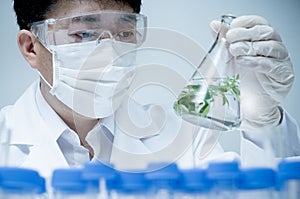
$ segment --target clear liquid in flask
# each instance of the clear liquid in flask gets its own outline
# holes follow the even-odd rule
[[[196,125],[201,126],[207,128],[220,130],[224,131],[229,130],[235,127],[239,127],[241,121],[240,112],[240,94],[239,77],[240,76],[236,75],[232,77],[218,78],[214,78],[210,79],[204,78],[193,79],[183,90],[174,104],[174,108],[175,112],[185,120]]]

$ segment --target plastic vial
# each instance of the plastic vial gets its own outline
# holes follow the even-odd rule
[[[45,179],[39,175],[39,173],[34,170],[22,168],[4,167],[0,167],[0,198],[3,199],[43,199],[47,198],[46,192]]]
[[[173,163],[168,165],[163,163],[161,164],[157,163],[159,164],[150,164],[148,167],[148,172],[144,174],[149,183],[149,195],[148,193],[149,198],[154,199],[168,199],[173,198],[175,188],[177,187],[181,179],[180,176],[180,172],[176,164]],[[159,165],[163,165],[164,167],[159,168]]]
[[[214,42],[207,54],[203,59],[192,76],[187,86],[183,89],[174,105],[175,112],[185,120],[194,124],[207,128],[225,131],[239,127],[241,122],[240,109],[240,87],[238,70],[235,68],[233,56],[229,53],[228,46],[229,45],[225,38],[225,34],[231,23],[231,22],[235,17],[231,15],[223,15],[221,18],[221,25]]]
[[[278,175],[279,197],[277,198],[292,199],[299,199],[300,197],[300,161],[283,161],[279,163],[278,168]]]
[[[99,190],[99,195],[98,199],[106,199],[111,198],[111,194],[110,191],[114,185],[115,184],[117,183],[117,172],[113,167],[113,165],[101,163],[102,162],[90,162],[85,164],[82,173],[82,178],[87,181],[89,190],[94,189]]]
[[[210,192],[210,197],[214,199],[236,199],[237,197],[238,189],[238,185],[240,178],[240,174],[239,163],[237,162],[214,162],[209,164],[207,171],[207,178],[211,181],[212,185],[211,194]]]
[[[54,170],[51,183],[53,190],[53,199],[97,199],[98,194],[98,190],[96,189],[89,189],[87,181],[83,180],[82,177],[82,169],[69,168],[67,169],[58,169]]]
[[[127,172],[120,172],[120,181],[117,187],[116,188],[116,197],[113,198],[124,199],[145,199],[148,197],[147,194],[149,190],[148,182],[145,177],[145,174],[141,172],[135,171],[131,172],[133,173]]]
[[[181,171],[182,179],[175,192],[174,199],[208,199],[211,187],[211,184],[206,175],[206,171],[205,170],[195,169],[190,169],[188,170],[183,170]]]
[[[239,198],[242,199],[273,199],[275,196],[276,177],[276,173],[273,169],[267,168],[248,168],[250,169],[245,169],[241,170],[241,178],[239,184]]]

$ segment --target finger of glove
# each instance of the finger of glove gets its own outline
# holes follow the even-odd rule
[[[290,89],[292,85],[294,80],[294,76],[293,67],[291,62],[289,58],[282,60],[277,60],[272,58],[258,57],[244,56],[242,57],[236,57],[235,61],[241,68],[241,70],[246,69],[252,71],[256,73],[256,80],[259,81],[264,90],[277,101],[280,102],[282,101]],[[241,82],[243,81],[241,78]],[[251,83],[249,80],[249,84]]]
[[[233,56],[258,56],[269,57],[277,59],[284,59],[288,57],[288,52],[286,48],[283,44],[282,42],[274,41],[275,40],[271,40],[269,41],[265,41],[249,42],[243,41],[245,42],[240,42],[232,43],[229,48],[230,52]]]
[[[279,102],[275,100],[271,94],[265,88],[266,83],[261,81],[260,77],[267,77],[263,74],[257,73],[246,70],[242,70],[245,74],[241,76],[240,87],[241,85],[241,94],[240,98],[241,106],[241,110],[243,117],[242,125],[244,126],[246,121],[248,127],[261,127],[268,126],[272,124],[276,123],[277,115],[273,113],[276,108]]]
[[[257,25],[269,25],[268,21],[264,18],[260,16],[254,15],[248,15],[246,16],[242,16],[238,17],[232,21],[231,26],[231,28],[238,28],[242,27],[245,28],[249,28],[253,27]]]
[[[244,27],[234,28],[229,30],[226,35],[226,38],[229,43],[232,43],[240,41],[259,41],[263,40],[265,41],[269,40],[282,41],[280,36],[275,30],[275,29],[270,26],[266,25],[256,25],[256,26],[249,28],[242,28]]]
[[[263,110],[257,110],[257,105],[256,107],[254,103],[254,106],[247,106],[248,110],[252,109],[252,113],[247,112],[247,110],[243,111],[242,115],[244,115],[242,122],[240,126],[240,129],[245,130],[260,130],[263,128],[271,128],[277,126],[279,123],[281,116],[279,109],[277,107],[273,107],[269,109]],[[266,107],[268,106],[267,104]]]
[[[211,34],[213,35],[213,38],[216,38],[218,33],[220,32],[221,36],[225,36],[228,30],[228,27],[226,25],[222,25],[222,23],[220,21],[214,20],[210,23]]]

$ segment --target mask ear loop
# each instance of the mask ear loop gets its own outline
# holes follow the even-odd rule
[[[40,72],[39,70],[38,73],[41,78],[47,85],[47,87],[48,85],[51,90],[53,87],[45,78]],[[53,58],[53,54],[54,52],[50,49],[42,42],[40,42],[52,55],[52,60]],[[54,69],[53,67],[53,71],[54,73]]]
[[[45,25],[43,22],[42,24],[36,25],[31,26],[31,31],[32,33],[35,37],[45,49],[47,49],[52,55],[53,53],[53,52],[47,45],[43,39],[40,39],[39,35],[43,33],[39,32],[38,31],[37,26],[43,25],[44,27]],[[47,85],[51,90],[53,87],[45,78],[40,72],[40,71],[37,70],[38,73],[40,77]]]
[[[48,85],[51,90],[53,87],[44,77],[40,72],[39,70],[38,73],[41,78],[47,85],[47,87]]]

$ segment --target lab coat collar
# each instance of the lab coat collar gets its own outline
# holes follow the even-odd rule
[[[14,118],[14,124],[10,124],[11,128],[17,129],[22,132],[23,129],[32,129],[32,133],[37,129],[44,129],[45,132],[40,132],[35,136],[31,134],[29,135],[25,132],[23,133],[13,134],[11,138],[11,144],[18,144],[33,145],[38,144],[42,134],[45,134],[47,131],[47,136],[52,140],[56,140],[66,131],[72,131],[62,120],[49,105],[44,98],[41,93],[39,83],[39,79],[31,85],[19,99],[15,104],[12,112],[10,117]],[[106,127],[114,136],[115,127],[114,122],[114,115],[101,119],[98,125]],[[34,123],[25,122],[18,123],[18,121],[26,121],[27,119]],[[27,99],[31,99],[29,104]],[[30,110],[30,112],[27,111]],[[23,119],[26,118],[26,120]]]
[[[44,121],[40,117],[39,113],[37,109],[35,94],[38,83],[38,80],[29,87],[21,97],[17,100],[12,109],[8,114],[9,119],[8,120],[8,127],[12,131],[10,143],[13,145],[34,145],[38,144],[41,138],[41,134],[40,129],[45,129],[46,127]],[[39,130],[39,133],[36,131]],[[30,128],[30,132],[28,131]]]
[[[44,121],[45,121],[51,130],[51,136],[53,136],[53,139],[56,140],[62,135],[64,131],[72,131],[50,106],[46,101],[42,95],[39,84],[38,84],[36,92],[35,100],[36,98],[36,104],[38,108],[39,113]]]
[[[55,140],[55,142],[63,132],[68,129],[67,125],[64,123],[45,100],[41,93],[39,84],[39,80],[36,80],[26,91],[18,100],[15,104],[11,113],[10,117],[15,118],[11,121],[15,122],[9,126],[14,130],[19,132],[12,135],[11,140],[11,144],[16,144],[35,145],[39,143],[41,139],[45,139],[45,134],[47,134],[48,139]],[[25,131],[27,129],[32,129],[30,133]],[[44,132],[40,132],[42,128]]]
[[[51,128],[52,133],[55,140],[59,139],[60,136],[66,131],[72,131],[70,132],[74,131],[68,127],[65,123],[50,106],[46,101],[42,95],[39,86],[36,93],[36,100],[37,104],[40,114],[44,120],[48,123]],[[114,135],[115,127],[114,119],[114,115],[111,115],[111,116],[101,119],[97,125],[100,125],[100,127],[104,126],[110,132]]]
[[[105,127],[113,136],[115,133],[115,123],[114,114],[105,118],[103,118],[99,121],[98,125],[100,125],[100,127]]]

